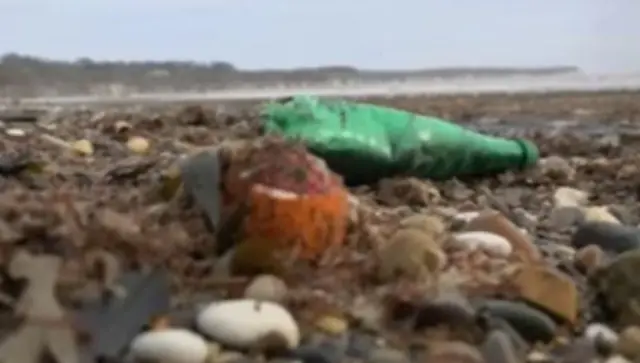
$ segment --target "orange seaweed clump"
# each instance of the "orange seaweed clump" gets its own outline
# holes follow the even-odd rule
[[[225,176],[225,199],[229,208],[233,209],[242,208],[244,213],[236,235],[238,241],[268,241],[273,249],[295,250],[297,257],[308,259],[316,258],[330,247],[342,244],[345,236],[349,209],[347,192],[340,177],[330,171],[322,160],[308,153],[303,146],[294,143],[270,141],[246,154],[243,160],[234,160]]]

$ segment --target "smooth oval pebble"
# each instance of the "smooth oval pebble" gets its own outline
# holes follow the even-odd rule
[[[599,323],[591,323],[585,330],[584,335],[585,337],[594,341],[598,339],[601,339],[609,343],[614,344],[618,341],[618,334],[613,330],[607,326],[603,324]]]
[[[91,155],[94,153],[94,149],[93,144],[88,140],[84,139],[73,142],[71,145],[74,151],[80,154],[85,155]]]
[[[143,154],[147,152],[150,148],[150,144],[148,140],[142,137],[135,136],[128,139],[127,144],[128,149],[135,153],[139,154]]]
[[[349,343],[348,336],[344,335],[339,337],[324,339],[318,336],[319,340],[314,342],[312,339],[291,352],[291,356],[306,363],[339,363],[344,362],[347,355],[347,351]]]
[[[145,332],[138,336],[132,341],[130,346],[129,355],[134,362],[151,362],[174,363],[203,363],[208,355],[208,346],[204,339],[198,335],[185,329],[167,329],[163,330]]]
[[[451,240],[453,247],[464,249],[472,249],[470,250],[480,249],[492,255],[504,257],[509,256],[513,250],[512,246],[506,238],[490,232],[480,231],[472,231],[470,232],[462,232],[453,234]]]
[[[11,129],[7,129],[5,132],[8,136],[17,137],[22,137],[26,136],[26,132],[24,130],[17,128],[9,128]]]
[[[582,248],[577,251],[574,257],[574,263],[577,268],[584,273],[590,274],[594,271],[596,271],[599,267],[603,266],[606,260],[606,254],[599,246],[595,245],[589,245]]]
[[[592,323],[585,329],[584,333],[584,337],[588,339],[593,342],[593,346],[601,355],[606,356],[610,354],[614,349],[618,341],[619,337],[617,333],[606,325],[599,323]]]
[[[615,349],[617,353],[631,360],[635,360],[640,358],[640,327],[636,326],[627,326],[620,334]]]
[[[571,363],[588,363],[597,362],[598,354],[592,340],[580,337],[567,344],[562,344],[553,346],[550,352],[551,356],[555,358],[554,362]]]
[[[589,195],[584,191],[569,187],[560,187],[555,190],[553,197],[554,205],[556,207],[563,207],[570,206],[574,207],[578,206],[585,206],[588,202]]]
[[[414,329],[422,329],[440,326],[447,326],[453,328],[472,330],[476,323],[476,311],[465,295],[456,291],[444,291],[434,298],[426,301],[419,305],[418,311],[414,319]]]
[[[574,248],[579,249],[591,245],[596,245],[600,247],[605,251],[620,253],[639,248],[640,246],[640,229],[634,227],[605,222],[587,222],[580,225],[572,237],[571,243]]]
[[[328,315],[319,317],[315,322],[314,325],[321,331],[327,334],[332,335],[339,335],[345,333],[348,329],[348,323],[344,319],[334,316]]]
[[[522,233],[521,229],[515,225],[512,221],[499,212],[492,211],[488,211],[481,214],[467,225],[465,229],[466,232],[480,231],[493,233],[507,239],[513,250],[513,254],[516,254],[521,260],[529,262],[537,261],[542,257],[539,251],[528,234]]]
[[[244,298],[266,301],[281,302],[285,300],[288,290],[286,283],[277,276],[265,274],[256,277],[249,283],[244,292]]]
[[[608,358],[603,362],[606,363],[631,363],[631,361],[627,359],[622,356],[618,355],[614,355],[614,356]]]
[[[480,211],[469,211],[465,212],[460,212],[455,215],[454,215],[452,219],[456,222],[465,224],[476,218],[480,215]]]
[[[426,357],[425,361],[431,363],[485,363],[482,353],[475,347],[461,341],[448,341],[444,342],[437,342],[430,346]],[[486,362],[490,363],[494,362]]]
[[[282,306],[273,302],[248,299],[238,299],[215,302],[204,308],[198,315],[196,319],[196,324],[199,330],[218,342],[240,348],[249,348],[270,334],[277,334],[282,337],[287,348],[293,348],[299,345],[300,339],[300,331],[297,323],[289,312]]]
[[[606,207],[600,206],[596,206],[592,207],[585,207],[583,210],[583,214],[586,222],[606,222],[616,224],[621,224],[619,220],[608,211],[610,210]]]
[[[585,218],[583,211],[580,207],[571,206],[554,207],[548,218],[549,226],[555,229],[563,229],[574,226],[578,224],[583,222]]]
[[[408,363],[411,361],[408,355],[400,350],[398,350],[391,348],[375,348],[367,355],[366,363]]]
[[[550,342],[554,337],[557,326],[553,320],[543,313],[522,303],[516,302],[497,300],[486,300],[481,304],[480,309],[483,313],[488,313],[488,315],[503,319],[509,323],[524,339],[532,343],[539,342]]]

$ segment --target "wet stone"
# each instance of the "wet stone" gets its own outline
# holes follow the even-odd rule
[[[556,326],[555,322],[549,317],[542,312],[523,303],[497,300],[490,300],[482,303],[480,311],[489,318],[494,317],[500,318],[506,321],[526,340],[531,343],[540,342],[548,342],[552,340],[555,334]]]
[[[586,222],[580,226],[571,239],[571,244],[577,249],[590,245],[596,245],[600,247],[605,251],[620,253],[638,248],[640,247],[640,229],[635,227],[625,226],[613,223],[605,222]]]
[[[485,322],[485,330],[490,331],[500,331],[508,336],[513,346],[520,355],[524,355],[525,352],[529,351],[530,345],[514,327],[505,320],[494,317]]]
[[[436,327],[447,326],[451,329],[460,329],[469,332],[473,331],[476,323],[475,310],[465,296],[458,292],[448,292],[440,293],[436,298],[426,301],[420,305],[415,321],[415,329],[424,329],[432,327]]]

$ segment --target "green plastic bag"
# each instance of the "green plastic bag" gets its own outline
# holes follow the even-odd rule
[[[510,169],[519,169],[533,164],[539,159],[538,148],[526,140],[513,140],[483,135],[441,119],[423,116],[404,111],[378,106],[341,100],[328,100],[310,96],[296,96],[286,100],[268,103],[262,111],[265,132],[281,134],[288,138],[302,139],[313,153],[323,158],[334,171],[342,175],[349,184],[371,183],[388,176],[405,175],[436,179],[445,179],[460,176],[501,172]]]

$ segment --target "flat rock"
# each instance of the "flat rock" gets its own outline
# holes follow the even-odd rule
[[[575,324],[578,316],[579,302],[578,292],[575,284],[569,276],[552,267],[541,265],[522,265],[513,278],[513,282],[517,287],[519,291],[519,297],[523,300],[535,306],[539,307],[572,324]]]

